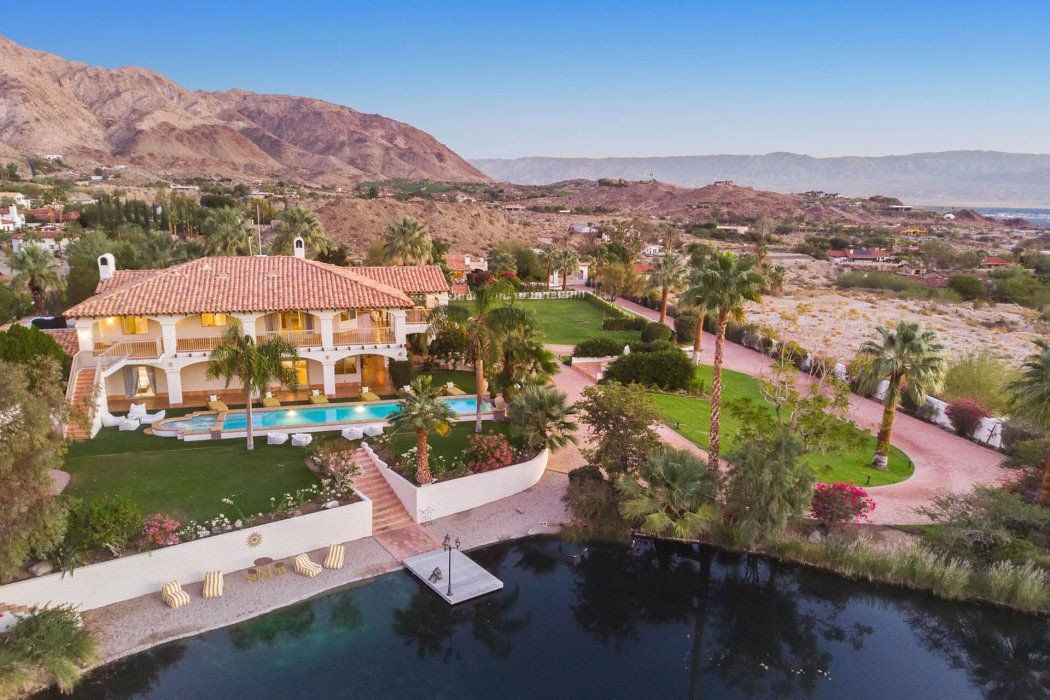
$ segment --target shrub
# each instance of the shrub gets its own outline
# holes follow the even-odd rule
[[[650,322],[644,326],[641,332],[641,340],[645,343],[671,339],[673,335],[673,331],[665,325],[657,322]]]
[[[411,360],[398,361],[392,360],[389,363],[389,372],[392,385],[397,388],[410,384],[414,375],[413,366]]]
[[[607,318],[639,318],[629,313],[619,306],[604,299],[588,291],[585,295],[585,300],[600,309],[605,313]]]
[[[690,313],[675,317],[674,325],[675,327],[675,335],[679,343],[692,345],[695,337],[695,331],[697,319],[697,315]]]
[[[997,562],[990,567],[983,577],[983,594],[991,600],[1025,610],[1034,611],[1043,611],[1050,605],[1050,582],[1046,573],[1029,563],[1015,564],[1007,562]]]
[[[1016,377],[1016,372],[989,350],[985,348],[963,354],[949,364],[945,377],[942,396],[946,401],[966,397],[976,400],[991,411],[999,413],[1006,412],[1009,408],[1009,394],[1006,387],[1009,382]]]
[[[785,358],[797,368],[801,366],[803,362],[809,354],[800,344],[794,341],[788,340],[780,344],[776,354],[778,359]]]
[[[957,434],[964,437],[973,437],[983,418],[989,417],[989,412],[978,402],[970,398],[964,397],[952,401],[946,408],[946,415],[950,420]]]
[[[694,367],[686,355],[678,349],[653,352],[638,352],[619,357],[606,369],[605,378],[625,384],[639,384],[671,391],[688,389],[691,385],[694,374]]]
[[[102,500],[81,503],[72,514],[67,535],[87,549],[108,548],[114,555],[119,555],[139,537],[143,522],[143,516],[137,504],[123,496],[115,496]]]
[[[148,550],[180,543],[178,534],[181,524],[169,516],[162,514],[149,515],[145,520],[137,543],[140,548]]]
[[[80,616],[72,606],[55,606],[41,609],[16,623],[0,647],[0,694],[18,695],[21,682],[29,680],[34,671],[42,670],[52,676],[62,692],[70,692],[80,678],[82,666],[94,660],[96,653],[96,645],[92,634],[83,626]]]
[[[605,337],[595,337],[582,342],[575,346],[572,353],[574,357],[607,357],[621,354],[623,350],[625,343],[617,339]]]
[[[476,473],[491,471],[509,465],[513,460],[513,451],[504,435],[490,431],[483,434],[472,433],[468,437],[468,445],[466,453],[466,465],[469,470]]]
[[[829,526],[838,526],[855,523],[868,517],[869,513],[875,509],[875,502],[863,488],[847,483],[818,483],[814,489],[811,504],[811,512],[816,519]]]
[[[986,295],[985,283],[981,278],[974,275],[959,274],[950,276],[948,280],[948,288],[956,292],[963,300],[970,300],[982,298]]]
[[[625,331],[642,331],[650,321],[642,317],[620,317],[606,317],[603,321],[602,327],[604,330]]]

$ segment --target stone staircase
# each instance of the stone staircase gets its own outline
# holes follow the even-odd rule
[[[355,489],[373,501],[373,536],[383,532],[404,528],[415,524],[413,520],[392,490],[374,462],[364,449],[358,447],[353,456],[354,462],[359,471],[353,482]]]
[[[66,428],[66,436],[72,440],[86,440],[90,438],[90,423],[96,372],[95,368],[83,368],[78,373],[74,381],[74,386],[72,396],[70,400],[71,419]]]

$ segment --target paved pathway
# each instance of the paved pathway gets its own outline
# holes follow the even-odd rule
[[[879,524],[903,524],[920,523],[927,520],[916,513],[916,508],[928,502],[938,493],[967,491],[974,485],[998,485],[1009,475],[1000,466],[1002,455],[931,424],[898,412],[895,422],[893,442],[909,456],[915,465],[913,477],[896,484],[867,489],[878,505],[870,520]],[[771,358],[738,344],[725,342],[725,368],[760,377],[770,371],[773,362]],[[883,407],[876,401],[851,394],[847,417],[861,428],[876,433],[881,420]],[[658,320],[658,312],[623,299],[616,299],[619,305],[653,320]],[[701,361],[709,365],[713,360],[714,336],[704,332],[702,342]],[[673,319],[668,319],[667,325],[673,327]],[[803,383],[809,379],[802,375]]]

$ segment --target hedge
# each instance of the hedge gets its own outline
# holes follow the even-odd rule
[[[670,340],[674,334],[670,328],[663,324],[654,321],[646,324],[642,330],[641,335],[642,342],[651,342],[665,340]]]
[[[635,352],[620,357],[611,364],[605,372],[605,378],[625,384],[635,383],[671,391],[689,389],[693,384],[695,369],[692,363],[684,353],[676,349],[653,352]]]
[[[632,353],[648,353],[672,350],[676,349],[675,344],[667,340],[650,342],[631,341],[626,343],[612,338],[596,337],[582,342],[575,346],[572,353],[573,357],[589,358],[617,356],[622,354],[625,345],[629,347]]]
[[[607,318],[603,319],[602,330],[623,331],[642,331],[650,321],[642,317],[614,318]]]
[[[590,292],[586,292],[584,297],[586,301],[594,305],[606,313],[607,318],[634,318],[636,317],[617,305],[606,300]]]
[[[697,317],[695,314],[685,314],[675,318],[675,333],[679,343],[692,345],[695,337],[695,332]]]

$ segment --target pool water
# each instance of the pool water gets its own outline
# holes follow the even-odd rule
[[[400,698],[742,698],[759,697],[866,698],[1046,698],[1050,693],[1050,628],[1046,620],[973,605],[953,603],[891,587],[849,581],[824,572],[696,546],[591,544],[576,565],[570,558],[584,548],[546,536],[504,543],[471,552],[472,557],[506,584],[502,591],[452,609],[406,572],[392,573],[237,625],[157,647],[93,672],[74,693],[81,698],[319,698],[323,697]]]
[[[343,424],[355,422],[384,421],[399,410],[398,402],[295,406],[273,409],[262,409],[253,411],[253,428],[259,430],[286,428],[298,428],[330,423]],[[212,413],[180,420],[164,421],[162,429],[182,429],[188,432],[199,432],[212,430],[216,416]],[[460,416],[471,415],[476,412],[476,397],[452,397],[442,399]],[[247,413],[242,410],[228,412],[221,428],[226,431],[244,431],[247,426]],[[491,405],[485,400],[482,405],[483,412],[491,412]]]

